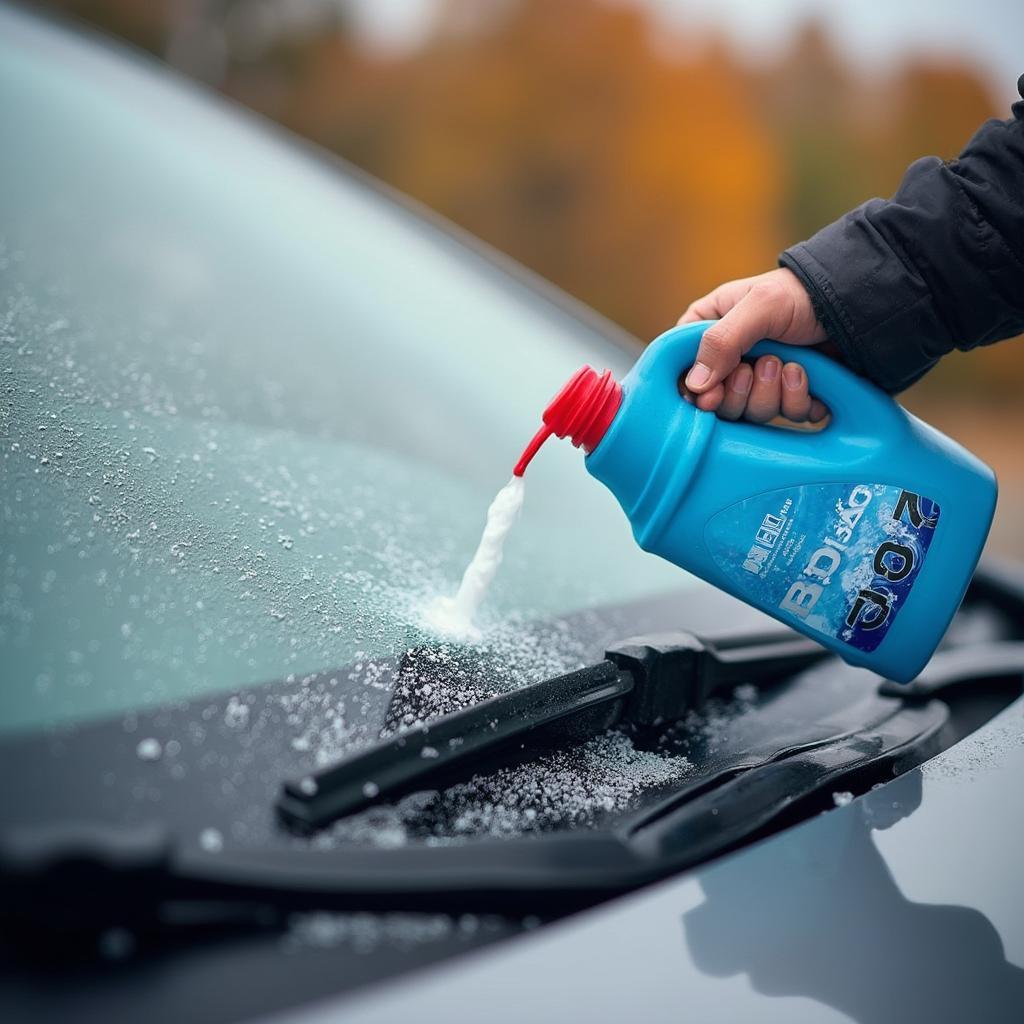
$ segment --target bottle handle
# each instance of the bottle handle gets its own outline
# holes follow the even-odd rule
[[[837,362],[810,347],[795,346],[764,340],[751,347],[748,355],[754,358],[772,353],[784,361],[799,362],[807,372],[813,394],[829,406],[832,421],[825,427],[826,432],[836,426],[849,434],[863,434],[865,425],[874,433],[878,429],[880,417],[887,417],[898,409],[894,400],[874,385]],[[673,328],[656,338],[644,352],[630,376],[678,391],[678,381],[683,372],[694,363],[703,332],[716,321],[701,321]]]

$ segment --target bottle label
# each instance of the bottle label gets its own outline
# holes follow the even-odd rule
[[[861,482],[807,485],[765,492],[735,504],[716,514],[707,525],[705,539],[719,567],[737,584],[740,595],[747,595],[785,619],[794,618],[803,626],[867,652],[877,649],[909,596],[937,529],[940,507],[928,497],[894,486]]]

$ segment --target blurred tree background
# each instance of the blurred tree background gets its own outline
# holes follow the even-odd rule
[[[804,20],[783,48],[756,62],[740,51],[723,29],[686,27],[686,3],[672,32],[656,16],[656,4],[621,0],[436,0],[428,29],[410,47],[369,46],[342,0],[53,0],[52,5],[131,41],[406,192],[567,290],[641,338],[651,338],[673,322],[692,299],[724,280],[771,268],[779,251],[872,195],[891,195],[908,163],[924,154],[954,157],[984,118],[1009,116],[1006,94],[997,103],[984,69],[962,57],[906,54],[881,72],[851,63],[818,21]],[[1019,417],[1024,348],[1018,342],[948,359],[907,396],[906,403],[986,456],[1021,500],[1024,480],[1007,416]],[[1015,531],[1006,546],[1024,551]]]

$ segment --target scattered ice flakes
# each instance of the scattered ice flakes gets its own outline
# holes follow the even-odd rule
[[[978,776],[999,767],[1016,748],[1024,745],[1024,725],[1020,712],[1009,708],[970,737],[970,741],[959,744],[923,764],[922,771],[925,779],[955,780],[969,783]]]
[[[603,816],[627,810],[644,792],[673,784],[689,775],[693,765],[685,758],[639,749],[625,733],[613,729],[578,746],[553,752],[486,776],[478,776],[440,792],[428,791],[411,794],[394,805],[377,806],[341,820],[315,838],[314,845],[327,848],[343,843],[395,846],[413,841],[449,842],[473,836],[507,837],[596,824]],[[363,792],[369,799],[379,794],[376,784],[366,783]]]
[[[288,930],[282,939],[282,946],[288,953],[309,949],[331,949],[344,947],[361,954],[369,954],[383,946],[406,949],[431,943],[476,935],[501,934],[507,927],[499,916],[479,915],[476,919],[476,928],[471,932],[463,929],[452,916],[437,914],[395,913],[388,914],[315,912],[292,915],[289,919]]]
[[[179,541],[171,545],[170,552],[179,562],[183,562],[187,555],[188,551],[192,546],[191,541]]]
[[[399,661],[388,715],[385,725],[385,733],[402,732],[437,718],[479,703],[508,688],[500,671],[491,671],[486,656],[426,647],[407,651]]]
[[[427,745],[422,748],[420,752],[421,758],[428,759],[434,759],[438,757],[439,753],[435,747]]]
[[[362,788],[363,795],[368,799],[375,799],[379,794],[379,787],[374,781],[367,781]]]
[[[199,837],[199,845],[205,852],[212,853],[218,853],[222,851],[224,846],[224,841],[222,833],[215,828],[209,827],[201,831]]]
[[[64,685],[93,686],[97,705],[110,700],[112,714],[134,701],[157,704],[177,693],[199,694],[278,679],[315,668],[338,669],[334,693],[324,682],[308,686],[288,713],[294,752],[321,766],[365,739],[366,708],[379,709],[394,685],[397,658],[414,651],[402,682],[411,696],[391,727],[403,729],[525,683],[576,668],[595,654],[555,623],[538,623],[546,609],[481,608],[482,639],[470,649],[438,642],[418,629],[416,612],[429,597],[450,590],[466,556],[464,522],[477,531],[480,510],[467,488],[415,462],[342,437],[318,437],[281,404],[281,421],[256,424],[210,382],[219,362],[204,365],[207,349],[186,331],[168,349],[153,324],[89,323],[57,296],[44,308],[15,309],[0,300],[0,332],[14,329],[29,374],[16,380],[13,424],[0,454],[33,484],[18,499],[11,535],[58,510],[62,515],[33,565],[12,546],[1,582],[13,597],[28,647],[47,652],[46,615],[28,616],[38,604],[88,587],[88,616],[49,657],[53,670],[26,672],[24,690],[40,707],[81,706],[63,692]],[[206,728],[255,729],[258,706],[224,696],[212,717],[184,724],[176,735],[190,751],[206,742]],[[44,324],[73,324],[39,345]],[[160,753],[168,773],[184,759],[170,757],[169,740]],[[56,486],[74,500],[47,508]],[[209,466],[219,471],[215,484],[204,483]],[[87,646],[93,635],[105,640],[99,652]],[[135,736],[164,727],[139,723]],[[350,709],[338,707],[342,689],[350,695]],[[35,696],[46,687],[52,691],[48,703]]]
[[[752,684],[742,684],[734,688],[733,692],[733,696],[738,700],[745,703],[755,703],[758,698],[758,688]]]
[[[313,796],[317,794],[318,790],[318,786],[316,780],[310,776],[304,776],[299,782],[298,787],[301,792],[308,796]]]
[[[246,727],[249,721],[250,709],[248,705],[237,696],[233,696],[228,699],[224,713],[224,724],[230,728],[239,729]]]
[[[144,761],[154,761],[159,760],[163,752],[162,744],[155,738],[150,737],[144,739],[139,742],[136,748],[136,753],[139,758]]]
[[[706,754],[712,754],[729,741],[730,732],[738,722],[742,722],[750,708],[750,702],[737,697],[735,691],[731,699],[714,698],[707,700],[699,710],[692,710],[680,721],[666,728],[663,734],[662,746],[666,749],[678,749],[680,745],[686,746],[695,740]]]
[[[341,843],[372,846],[384,849],[403,847],[410,838],[405,822],[403,810],[399,807],[389,806],[373,807],[362,813],[344,818],[337,822],[331,830],[318,833],[311,839],[311,845],[317,849],[331,849]]]
[[[854,798],[854,793],[847,791],[839,791],[832,794],[833,803],[837,808],[846,806],[852,802]]]

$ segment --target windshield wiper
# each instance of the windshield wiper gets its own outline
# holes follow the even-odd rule
[[[838,789],[862,791],[911,769],[950,744],[949,706],[922,693],[907,701],[867,693],[864,702],[734,752],[709,776],[695,779],[612,828],[501,839],[482,839],[451,846],[412,845],[399,848],[233,848],[212,852],[176,837],[161,824],[130,827],[67,822],[4,828],[0,834],[0,934],[28,955],[35,951],[49,963],[58,951],[95,953],[97,937],[109,928],[125,928],[163,940],[193,934],[196,929],[278,928],[290,913],[303,910],[375,910],[534,913],[555,917],[694,866],[810,812],[832,806],[829,794]],[[1019,678],[1024,672],[1024,644],[997,643],[939,653],[928,668],[935,686],[953,693],[964,683]],[[696,693],[719,678],[734,678],[742,659],[697,653],[697,662],[723,665],[708,672]],[[779,642],[779,662],[797,654]],[[643,650],[622,657],[647,657]]]
[[[795,634],[777,633],[712,644],[690,633],[674,632],[628,640],[608,650],[603,662],[485,700],[469,708],[402,731],[319,770],[284,783],[277,809],[286,821],[304,827],[319,827],[378,802],[422,789],[433,788],[467,774],[499,752],[541,744],[577,742],[619,725],[653,728],[667,726],[702,706],[709,696],[744,682],[763,686],[793,673],[828,655],[819,645]]]
[[[851,775],[873,782],[899,774],[939,751],[949,712],[939,700],[909,707],[885,700],[863,727],[843,732],[842,723],[825,721],[803,731],[802,743],[743,754],[716,775],[662,801],[617,829],[547,834],[517,839],[483,839],[452,846],[417,845],[390,849],[347,847],[327,849],[232,848],[213,853],[174,838],[164,826],[129,827],[67,823],[8,829],[0,837],[0,932],[29,957],[35,952],[50,963],[58,950],[78,955],[95,953],[97,938],[112,928],[169,939],[193,934],[196,928],[279,927],[289,914],[303,910],[488,912],[558,916],[644,885],[740,845],[815,796],[848,786]]]

